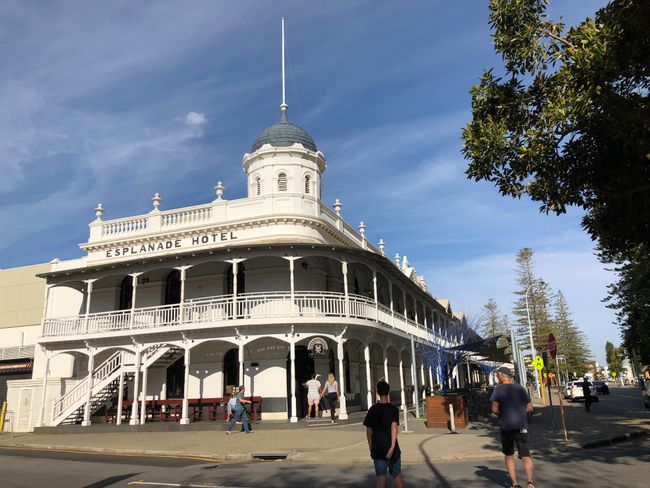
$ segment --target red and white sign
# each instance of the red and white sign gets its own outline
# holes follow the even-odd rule
[[[554,335],[550,332],[548,339],[548,350],[553,359],[555,359],[557,354],[557,350],[556,341]]]

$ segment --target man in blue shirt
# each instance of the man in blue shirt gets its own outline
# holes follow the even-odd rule
[[[506,367],[500,367],[497,371],[497,376],[499,383],[495,388],[490,400],[492,404],[492,412],[499,416],[502,450],[505,456],[505,465],[512,481],[512,488],[522,488],[517,482],[516,465],[514,458],[514,448],[516,443],[519,456],[522,461],[528,480],[527,488],[535,488],[534,481],[534,468],[528,445],[528,423],[527,414],[533,411],[533,407],[528,392],[520,385],[513,382],[512,372]]]

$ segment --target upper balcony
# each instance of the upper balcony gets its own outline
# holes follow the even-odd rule
[[[253,325],[279,323],[354,323],[370,325],[413,336],[423,341],[447,346],[451,343],[431,324],[422,324],[408,318],[373,299],[359,295],[317,291],[313,292],[272,292],[217,296],[188,300],[180,304],[157,306],[45,319],[41,342],[49,342],[58,338],[87,340],[93,338],[202,329],[229,328]]]

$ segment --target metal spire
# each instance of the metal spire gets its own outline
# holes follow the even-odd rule
[[[288,123],[287,112],[288,105],[286,104],[285,87],[285,32],[284,23],[285,19],[282,16],[282,103],[280,106],[281,111],[280,118],[280,123]]]

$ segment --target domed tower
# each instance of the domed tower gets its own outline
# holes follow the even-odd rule
[[[325,157],[317,148],[315,143],[307,131],[296,125],[289,123],[285,98],[284,39],[284,18],[282,24],[282,103],[280,107],[280,121],[262,131],[252,145],[251,152],[244,155],[242,165],[248,179],[248,198],[287,194],[301,194],[320,199],[322,174],[326,168]]]
[[[319,199],[321,194],[321,177],[326,168],[325,157],[317,148],[315,143],[307,131],[298,126],[288,122],[287,111],[287,106],[284,102],[281,106],[280,122],[263,130],[253,143],[250,154],[245,154],[242,162],[243,168],[248,178],[248,197],[260,197],[276,194],[304,194]]]

